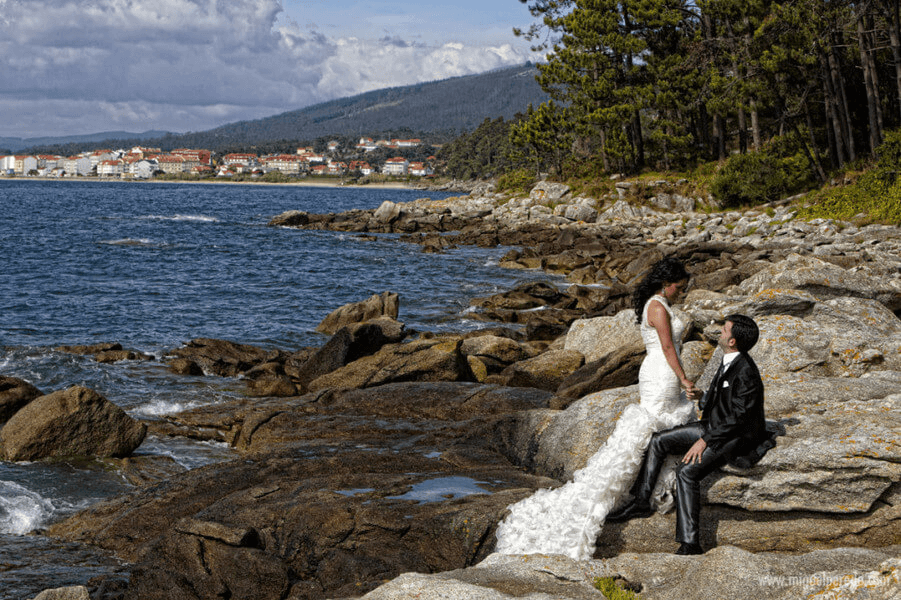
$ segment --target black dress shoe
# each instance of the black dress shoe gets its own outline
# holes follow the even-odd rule
[[[647,517],[653,514],[653,511],[649,505],[644,503],[632,502],[622,508],[607,515],[606,522],[623,522],[635,518],[640,518]]]
[[[674,553],[677,555],[699,555],[705,552],[699,544],[681,543],[679,549]]]

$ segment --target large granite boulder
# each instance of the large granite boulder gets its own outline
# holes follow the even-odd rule
[[[563,382],[584,364],[584,358],[581,353],[573,350],[560,349],[548,351],[531,358],[514,363],[507,367],[497,376],[491,379],[491,381],[514,387],[533,387],[550,391],[557,390]]]
[[[268,350],[258,347],[224,340],[205,338],[199,338],[190,341],[182,347],[174,350],[169,353],[172,358],[176,372],[189,373],[193,374],[198,372],[197,366],[203,373],[228,377],[233,377],[246,372],[259,365],[283,359],[282,352],[277,350]]]
[[[458,337],[419,339],[401,344],[389,344],[373,355],[365,356],[338,369],[325,374],[311,381],[307,386],[307,390],[314,391],[330,388],[357,388],[372,387],[394,382],[411,381],[473,381],[473,376],[466,359],[461,352],[462,338]]]
[[[0,426],[7,421],[19,410],[36,398],[43,395],[39,389],[26,381],[13,377],[4,376],[0,375]]]
[[[643,347],[639,350],[638,346],[630,345],[614,351],[582,366],[571,373],[560,382],[557,391],[558,395],[576,399],[608,389],[631,386],[637,383],[639,370],[645,355]]]
[[[749,296],[730,296],[707,293],[701,294],[691,293],[686,300],[686,310],[692,313],[696,324],[708,323],[703,332],[708,339],[715,340],[719,331],[719,323],[729,313],[743,313],[755,318],[761,331],[761,339],[750,353],[765,376],[797,372],[823,376],[858,377],[868,372],[901,369],[901,320],[879,301],[857,297],[836,297],[820,300],[808,292],[778,289],[766,289]]]
[[[363,596],[363,600],[411,600],[415,598],[453,598],[457,600],[511,600],[518,598],[569,600],[592,600],[603,597],[595,586],[599,578],[609,578],[616,587],[640,592],[641,600],[707,600],[714,598],[737,600],[795,600],[799,598],[828,598],[836,600],[888,600],[896,598],[901,576],[901,563],[898,553],[879,549],[849,548],[811,551],[796,555],[769,553],[754,554],[732,546],[714,548],[704,556],[686,557],[656,552],[645,554],[626,553],[606,560],[577,561],[561,556],[534,555],[512,556],[493,554],[473,567],[435,574],[406,573]]]
[[[38,460],[51,457],[80,456],[117,457],[130,455],[142,442],[146,433],[146,426],[126,415],[124,411],[92,390],[78,386],[70,388],[37,398],[18,411],[0,430],[0,441],[5,458],[11,461]]]
[[[361,358],[375,353],[387,344],[395,344],[402,341],[407,335],[403,324],[389,317],[380,317],[360,323],[352,323],[341,328],[320,348],[311,354],[303,363],[289,367],[286,363],[286,370],[298,385],[300,390],[306,390],[310,382]]]
[[[786,259],[758,272],[741,283],[738,287],[740,293],[748,295],[775,288],[806,290],[821,300],[850,297],[871,299],[879,301],[893,311],[901,309],[901,284],[894,279],[868,275],[866,268],[851,270],[816,257],[793,254]]]
[[[644,352],[644,346],[636,319],[635,311],[629,310],[623,310],[613,317],[599,317],[588,319],[581,319],[573,322],[566,336],[565,349],[580,352],[588,363],[596,361],[627,348],[633,350],[636,355]]]
[[[396,293],[384,292],[372,296],[364,301],[347,304],[337,309],[324,318],[316,328],[319,332],[331,335],[346,325],[362,322],[382,317],[388,317],[392,319],[397,319],[399,312],[399,298]]]

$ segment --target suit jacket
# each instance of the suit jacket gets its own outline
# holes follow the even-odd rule
[[[740,353],[704,394],[699,403],[706,432],[702,437],[712,450],[717,451],[726,443],[737,438],[742,441],[730,454],[734,457],[747,453],[769,438],[764,417],[764,387],[758,369],[752,358],[745,353]]]

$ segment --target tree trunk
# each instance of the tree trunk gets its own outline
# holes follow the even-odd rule
[[[842,133],[847,150],[848,160],[852,161],[856,160],[856,147],[854,139],[849,106],[845,90],[844,79],[841,72],[840,62],[835,49],[835,45],[830,45],[828,52],[831,74],[833,82],[835,97],[838,102],[837,109],[838,117],[841,125]]]
[[[714,115],[714,141],[716,145],[716,153],[719,160],[723,160],[727,157],[726,148],[726,126],[725,119],[720,115]]]
[[[605,173],[611,173],[611,167],[609,158],[608,154],[606,150],[606,131],[603,127],[599,130],[601,149],[600,147],[602,162]]]
[[[825,80],[828,87],[826,98],[827,109],[830,113],[833,128],[836,140],[836,150],[839,167],[852,160],[853,153],[850,146],[850,132],[843,118],[844,114],[842,107],[842,103],[837,62],[834,56],[832,48],[825,48],[827,69]]]
[[[696,136],[699,143],[705,150],[707,158],[712,156],[713,152],[711,144],[710,125],[710,120],[706,108],[706,104],[702,102],[699,106],[696,119],[697,123],[695,128],[697,132]]]
[[[641,120],[639,112],[637,108],[633,113],[631,126],[633,139],[633,144],[636,154],[636,163],[639,168],[643,167],[645,163],[645,158],[643,138],[641,126]]]
[[[828,60],[823,54],[820,58],[821,76],[823,86],[824,108],[826,113],[827,127],[826,127],[829,139],[830,158],[834,169],[840,168],[845,162],[845,148],[841,128],[837,114],[837,103],[833,90],[832,79],[829,73]]]
[[[752,139],[753,147],[755,151],[760,151],[762,144],[759,116],[759,112],[757,106],[757,102],[755,98],[751,98],[751,117]]]
[[[826,175],[822,165],[822,159],[820,151],[815,138],[813,120],[808,103],[805,101],[803,104],[807,124],[808,134],[810,145],[813,149],[814,156],[812,158],[817,176],[818,180],[822,186],[826,180]],[[807,156],[810,156],[809,151]],[[798,133],[800,139],[800,132]]]
[[[871,51],[870,37],[865,26],[866,14],[859,14],[857,19],[858,45],[864,79],[864,84],[867,98],[870,153],[874,152],[881,142],[882,133],[881,120],[881,112],[879,99],[877,74]]]
[[[897,101],[899,112],[899,123],[901,123],[901,4],[896,0],[884,0],[878,4],[886,19],[889,37],[895,68],[895,75],[897,95]]]

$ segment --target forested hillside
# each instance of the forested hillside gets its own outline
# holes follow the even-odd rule
[[[533,65],[527,64],[476,75],[459,77],[439,81],[379,90],[323,103],[258,120],[237,122],[208,131],[166,135],[155,140],[104,140],[103,144],[124,147],[133,144],[158,146],[165,150],[181,147],[204,148],[219,152],[253,148],[277,151],[293,150],[298,143],[309,143],[324,137],[424,137],[430,143],[447,142],[464,132],[473,130],[486,118],[510,118],[525,111],[530,103],[539,104],[549,97],[536,82],[537,68]],[[43,145],[38,149],[50,153],[70,154],[102,144],[71,143],[64,145]]]
[[[898,0],[794,0],[790,2],[730,0],[678,1],[528,0],[536,25],[522,34],[551,51],[547,63],[539,65],[539,82],[553,99],[529,111],[526,119],[510,128],[513,144],[524,151],[535,171],[546,170],[566,178],[590,172],[636,173],[646,169],[685,169],[706,161],[726,161],[713,192],[735,203],[775,198],[825,183],[833,173],[872,158],[891,130],[901,126],[901,19]]]

